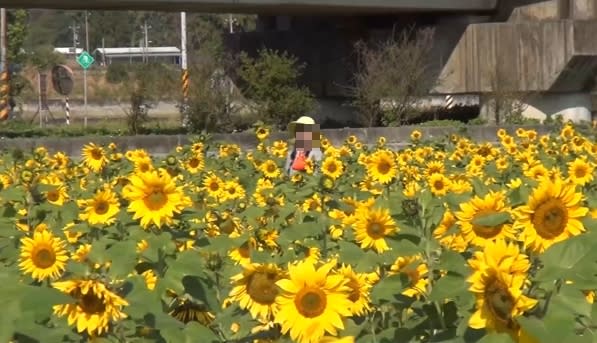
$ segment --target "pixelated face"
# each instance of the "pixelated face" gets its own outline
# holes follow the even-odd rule
[[[317,139],[316,135],[313,135],[319,132],[319,126],[318,124],[312,125],[308,125],[298,124],[296,125],[295,136],[296,140],[310,140]]]

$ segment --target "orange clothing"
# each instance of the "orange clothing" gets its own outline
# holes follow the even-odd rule
[[[292,169],[295,170],[299,171],[303,171],[305,170],[306,158],[304,151],[297,151],[295,158],[292,164]]]

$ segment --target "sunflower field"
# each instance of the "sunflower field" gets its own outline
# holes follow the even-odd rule
[[[243,151],[239,146],[212,142],[208,136],[201,136],[189,146],[178,147],[169,157],[156,159],[143,150],[122,151],[114,144],[103,146],[90,143],[83,148],[81,161],[39,147],[31,152],[14,151],[0,156],[0,342],[288,342],[311,343],[336,342],[541,342],[597,342],[597,305],[594,301],[597,284],[597,144],[592,136],[567,123],[549,135],[539,136],[534,130],[498,131],[499,143],[475,142],[461,135],[432,140],[413,130],[409,146],[397,152],[389,149],[383,136],[371,147],[350,136],[336,147],[322,136],[323,161],[309,164],[306,173],[287,176],[282,169],[289,147],[286,141],[269,141],[269,128],[261,127],[255,131],[260,143],[253,151]]]

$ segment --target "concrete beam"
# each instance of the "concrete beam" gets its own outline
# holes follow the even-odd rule
[[[498,0],[90,0],[86,1],[78,0],[2,0],[2,6],[9,8],[39,8],[80,10],[85,9],[94,10],[143,10],[166,11],[182,11],[220,13],[249,13],[272,14],[304,14],[331,13],[337,14],[344,13],[349,14],[403,12],[464,12],[491,11],[495,9]]]

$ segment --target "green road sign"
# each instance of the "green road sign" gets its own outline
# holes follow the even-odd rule
[[[83,69],[87,69],[93,64],[95,60],[94,59],[87,51],[84,51],[78,56],[77,61],[81,66]]]

